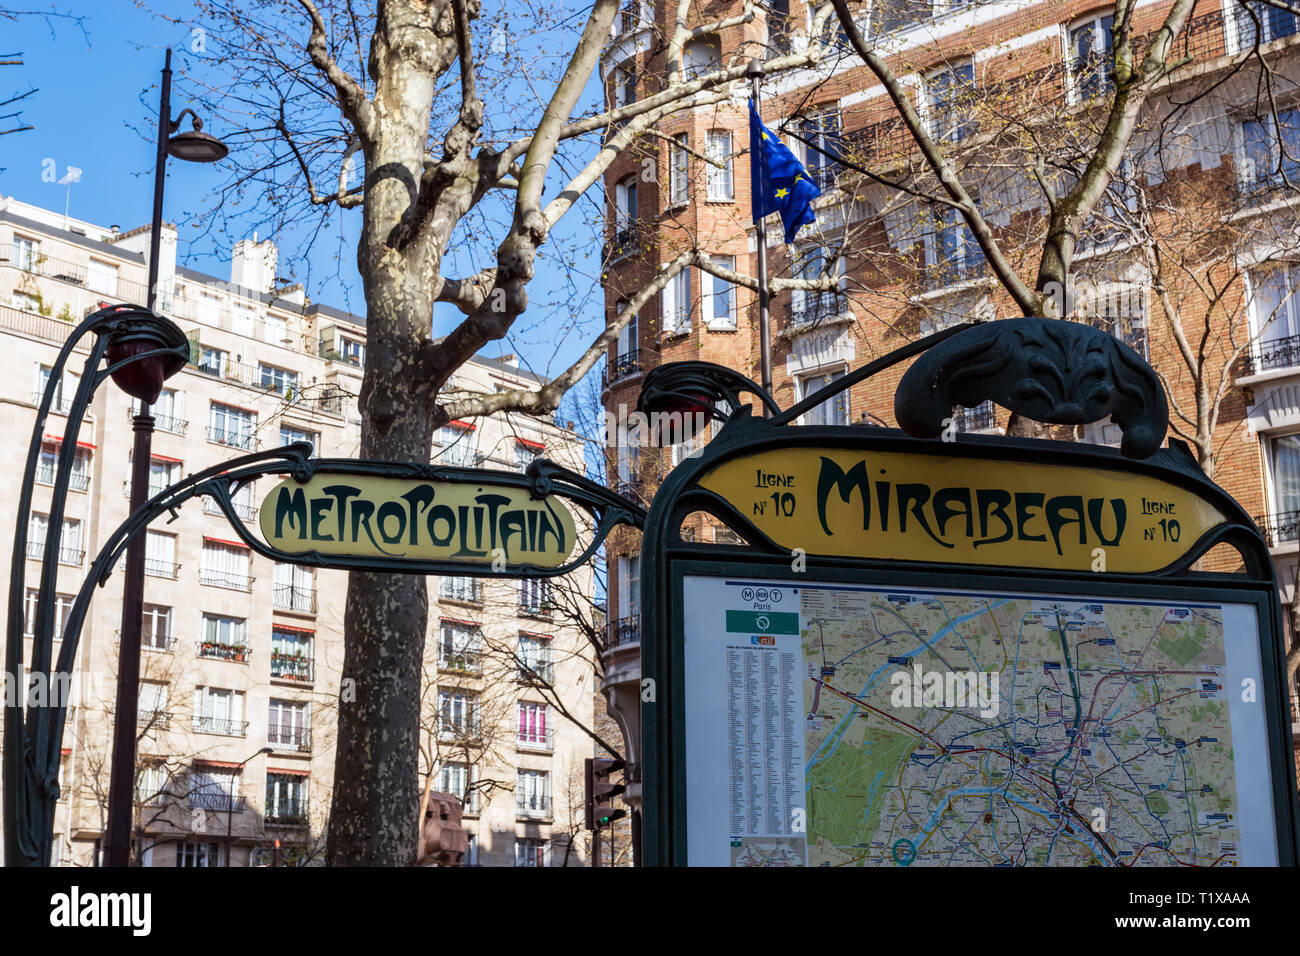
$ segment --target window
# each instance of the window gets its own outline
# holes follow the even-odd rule
[[[872,36],[878,38],[914,26],[928,18],[931,12],[929,3],[919,3],[915,0],[872,0],[869,31]]]
[[[319,433],[287,424],[280,424],[280,442],[282,446],[297,442],[306,442],[312,445],[312,454],[316,454],[319,447]]]
[[[522,613],[537,615],[549,614],[553,606],[553,593],[551,581],[541,578],[525,578],[520,580],[519,593],[519,606]]]
[[[445,575],[440,578],[439,585],[439,594],[441,599],[472,603],[482,603],[481,587],[477,579],[469,576],[455,576]]]
[[[709,131],[707,143],[707,156],[711,161],[722,164],[720,168],[711,164],[707,168],[707,198],[712,201],[734,201],[734,185],[731,132],[724,130]]]
[[[261,387],[278,393],[288,400],[292,400],[293,396],[298,393],[298,383],[299,377],[297,372],[284,369],[259,362],[259,379]]]
[[[474,794],[469,788],[473,777],[473,768],[464,763],[442,762],[438,769],[436,786],[439,791],[450,794],[460,801],[464,810],[472,811],[475,805]]]
[[[1259,0],[1235,0],[1232,4],[1237,37],[1237,51],[1249,49],[1257,43],[1265,43],[1284,37],[1294,35],[1300,28],[1300,21],[1294,13],[1267,4]]]
[[[683,269],[671,279],[660,293],[662,312],[662,327],[664,335],[682,334],[690,331],[692,306],[691,273],[689,267]]]
[[[165,729],[166,725],[168,693],[168,684],[161,682],[142,680],[139,685],[138,708],[138,716],[141,727],[148,724],[156,728]]]
[[[309,777],[305,774],[299,774],[268,771],[266,781],[265,817],[268,823],[297,824],[307,822],[307,789]]]
[[[809,280],[821,279],[831,275],[839,275],[838,289],[818,291],[794,289],[791,293],[792,325],[809,325],[842,315],[847,306],[843,291],[845,287],[846,260],[839,250],[819,244],[796,246],[794,261],[794,270],[798,278]]]
[[[244,693],[230,689],[207,686],[201,686],[196,689],[196,698],[194,710],[194,731],[200,732],[241,737],[245,735],[247,725],[243,718]]]
[[[166,578],[176,578],[178,567],[175,561],[175,535],[149,530],[146,534],[146,556],[145,567],[147,575]]]
[[[1271,112],[1261,118],[1249,118],[1242,121],[1239,183],[1244,192],[1252,193],[1287,185],[1293,187],[1300,185],[1300,110],[1291,108],[1277,111],[1276,120]]]
[[[518,704],[518,719],[517,742],[522,745],[536,747],[550,747],[553,742],[547,719],[548,708],[546,704],[521,701]]]
[[[168,487],[181,479],[183,463],[173,459],[152,457],[150,463],[150,471],[148,493],[150,497],[156,496]]]
[[[303,565],[276,563],[274,569],[273,606],[277,609],[306,614],[314,614],[316,610],[316,594],[312,568]]]
[[[440,691],[439,698],[438,728],[442,735],[450,737],[460,737],[479,729],[478,714],[478,702],[476,696],[462,691]]]
[[[958,405],[953,410],[953,421],[958,431],[965,433],[986,431],[995,427],[996,421],[996,410],[994,404],[991,400],[986,400],[977,406],[970,408]]]
[[[1073,102],[1082,102],[1110,92],[1113,88],[1112,64],[1113,56],[1113,15],[1095,16],[1069,30],[1069,63]]]
[[[640,611],[640,555],[625,555],[618,558],[618,605],[620,620],[639,619]]]
[[[197,760],[190,772],[190,786],[189,803],[191,808],[199,809],[237,812],[243,810],[243,798],[240,792],[240,776],[230,768]]]
[[[1256,372],[1300,364],[1300,298],[1296,294],[1300,287],[1300,266],[1278,266],[1250,273],[1252,320],[1252,371]]]
[[[525,473],[534,460],[542,456],[544,449],[544,445],[520,439],[516,439],[514,451],[515,455],[515,468],[521,473]]]
[[[41,447],[35,481],[40,484],[53,485],[57,471],[57,464],[61,446],[60,443],[46,441]],[[90,467],[91,453],[89,448],[78,445],[73,458],[68,487],[75,491],[87,491],[90,481]]]
[[[365,361],[365,346],[361,341],[340,335],[336,340],[336,349],[340,360],[359,367],[364,367]]]
[[[314,632],[278,626],[272,628],[271,661],[271,676],[275,678],[311,682],[314,676]]]
[[[964,219],[956,209],[945,207],[939,214],[936,231],[926,237],[926,249],[928,273],[927,280],[931,287],[937,288],[973,278],[982,270],[984,263],[984,254]]]
[[[84,551],[82,547],[82,522],[78,519],[64,518],[57,559],[60,564],[79,566],[84,562]],[[48,538],[49,515],[33,513],[29,522],[28,539],[28,557],[38,560],[43,559]]]
[[[818,41],[849,52],[853,49],[831,3],[809,3],[807,7],[808,15],[808,36],[813,37],[815,28],[820,18],[820,29],[815,36]]]
[[[550,841],[536,838],[516,838],[515,845],[515,867],[546,867],[551,865],[551,848]]]
[[[198,360],[196,367],[198,371],[216,377],[225,377],[228,353],[223,350],[200,345]]]
[[[42,299],[29,293],[18,290],[13,290],[10,295],[10,303],[13,308],[25,311],[36,313],[40,312],[43,305]]]
[[[268,311],[263,320],[262,337],[265,342],[276,344],[292,344],[292,339],[288,337],[286,319],[281,315]]]
[[[850,420],[848,391],[841,391],[803,414],[801,423],[807,425],[848,425]],[[846,369],[839,368],[802,375],[797,375],[795,379],[798,387],[798,400],[802,401],[810,395],[838,380],[844,376]]]
[[[638,314],[634,312],[627,320],[626,325],[620,330],[617,345],[616,362],[614,372],[615,377],[640,370]],[[617,314],[621,318],[626,308],[626,303],[620,302],[617,306]]]
[[[618,16],[618,32],[622,34],[633,32],[641,27],[640,0],[626,0],[620,8]]]
[[[631,176],[616,184],[616,213],[615,230],[618,235],[622,235],[635,227],[638,216],[638,189],[636,176]]]
[[[249,480],[236,487],[232,485],[231,496],[231,504],[236,515],[246,520],[252,520],[255,514],[254,497],[255,481]],[[225,514],[216,500],[205,496],[203,505],[205,513],[219,515]]]
[[[444,619],[439,627],[438,664],[440,668],[471,673],[481,672],[481,632],[477,625]]]
[[[251,589],[252,579],[250,575],[250,550],[242,545],[205,538],[202,554],[202,564],[200,572],[200,581],[204,584],[246,591]]]
[[[552,680],[552,668],[550,640],[542,635],[522,634],[519,639],[517,652],[520,665],[520,678],[525,679],[537,678],[548,682]]]
[[[473,467],[476,462],[475,432],[474,427],[462,424],[453,423],[440,427],[434,439],[440,448],[438,463],[461,467]]]
[[[974,131],[973,113],[974,73],[973,62],[948,67],[929,75],[925,82],[930,134],[937,141],[959,142]]]
[[[158,399],[150,408],[150,414],[155,418],[155,427],[160,430],[176,434],[184,434],[187,423],[184,419],[184,393],[170,388],[164,388],[160,394]],[[140,413],[141,403],[135,398],[132,402],[132,414]]]
[[[269,701],[268,728],[268,744],[278,749],[302,752],[310,752],[310,723],[309,706],[307,702],[275,699]]]
[[[687,81],[705,76],[720,69],[721,65],[720,45],[715,37],[708,40],[687,41],[683,50],[682,71],[683,78]]]
[[[231,331],[241,336],[252,337],[256,318],[253,308],[244,304],[232,303],[230,308],[231,326]]]
[[[30,272],[36,271],[37,262],[39,257],[39,242],[35,239],[14,235],[12,242],[12,264],[18,269]]]
[[[824,190],[833,188],[836,175],[840,170],[839,158],[841,154],[842,144],[840,117],[838,110],[830,109],[802,118],[799,123],[799,143],[808,173],[818,187]]]
[[[256,426],[256,415],[248,410],[213,402],[210,406],[208,440],[214,442],[246,450],[252,450],[254,445],[254,434]]]
[[[66,414],[70,409],[80,381],[80,376],[73,372],[65,371],[61,380],[55,389],[50,406],[52,411],[61,414]],[[51,366],[39,365],[36,385],[33,396],[34,402],[41,402],[52,371]]]
[[[633,104],[636,100],[636,76],[633,66],[627,65],[620,65],[613,71],[613,80],[614,102],[615,107],[621,107]]]
[[[711,329],[735,329],[737,325],[735,285],[728,280],[709,274],[707,278],[708,288],[705,304],[705,320]],[[712,262],[719,267],[731,271],[735,269],[735,259],[731,256],[712,256]]]
[[[196,842],[189,841],[178,844],[177,849],[177,867],[220,867],[222,858],[221,844],[216,842]]]
[[[1270,442],[1270,465],[1274,515],[1295,518],[1300,512],[1300,433],[1273,438]],[[1290,535],[1278,535],[1284,540],[1295,540],[1297,534],[1294,520],[1289,522]]]
[[[165,802],[168,777],[165,766],[160,763],[145,761],[143,758],[138,770],[134,801],[138,804],[160,806]]]
[[[75,598],[74,594],[56,594],[53,633],[54,640],[60,640],[68,621]],[[34,635],[35,624],[39,593],[39,588],[27,588],[24,612],[24,635],[29,637]]]
[[[242,661],[247,659],[247,625],[245,619],[209,614],[202,614],[202,640],[200,644],[200,656],[221,659]]]
[[[117,296],[118,280],[118,268],[114,265],[91,258],[87,274],[87,286],[91,291],[115,297]]]
[[[529,816],[550,816],[550,776],[548,772],[529,769],[517,769],[516,798],[517,811],[521,814]]]
[[[675,135],[670,147],[669,205],[674,206],[683,205],[689,201],[690,172],[689,161],[689,138],[687,132]]]
[[[142,646],[148,649],[165,651],[171,649],[172,637],[172,607],[146,603],[143,607],[143,621],[141,635]]]

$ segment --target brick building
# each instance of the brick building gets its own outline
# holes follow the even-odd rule
[[[1167,381],[1173,425],[1198,446],[1204,467],[1256,517],[1271,546],[1284,603],[1292,601],[1300,536],[1300,300],[1294,300],[1300,236],[1295,197],[1300,175],[1300,23],[1293,14],[1238,0],[1198,0],[1173,39],[1169,74],[1153,86],[1112,185],[1080,232],[1063,316],[1111,330],[1143,354]],[[825,291],[777,290],[771,309],[774,397],[782,407],[922,334],[962,321],[1021,315],[964,220],[949,207],[917,198],[941,193],[885,87],[843,40],[829,5],[775,0],[746,9],[740,2],[709,5],[690,26],[732,17],[685,47],[684,73],[824,45],[820,67],[764,81],[762,111],[823,189],[816,220],[787,247],[775,221],[766,228],[771,276],[827,280]],[[1091,0],[1000,2],[877,0],[861,9],[860,30],[897,76],[902,93],[979,207],[1011,269],[1033,289],[1050,208],[1092,156],[1114,99],[1114,7]],[[755,231],[751,225],[746,84],[737,82],[726,98],[672,115],[608,170],[607,319],[680,253],[694,250],[747,277],[755,274]],[[760,380],[754,286],[732,285],[696,265],[686,268],[636,314],[609,353],[603,394],[607,411],[616,418],[634,408],[644,372],[662,363],[696,358],[727,365]],[[635,721],[640,595],[636,537],[626,531],[611,537],[607,695],[625,728]],[[665,28],[676,7],[632,0],[619,19],[603,60],[608,95],[614,105],[653,95],[665,83]],[[805,415],[804,423],[894,425],[893,394],[905,364],[853,388]],[[620,432],[608,453],[615,486],[648,500],[661,477],[692,447],[646,448]],[[1135,5],[1130,32],[1139,57],[1151,48],[1172,5],[1158,0]],[[1009,413],[989,404],[954,412],[960,430],[1004,433]],[[1058,435],[1117,444],[1118,429],[1103,421]],[[1215,549],[1205,566],[1231,568],[1236,555]],[[727,534],[701,524],[696,534]]]

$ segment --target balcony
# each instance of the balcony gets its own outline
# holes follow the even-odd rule
[[[524,616],[550,618],[554,609],[554,601],[548,597],[538,597],[534,595],[528,595],[520,594],[518,613]]]
[[[267,808],[264,818],[265,823],[269,826],[278,826],[299,827],[308,825],[308,805],[305,799],[282,801],[274,808]]]
[[[804,293],[802,308],[792,308],[790,324],[792,329],[801,329],[819,324],[843,316],[847,310],[847,298],[834,293]]]
[[[68,486],[69,490],[83,492],[89,489],[90,477],[88,473],[74,471],[70,474]],[[52,486],[55,482],[56,467],[38,466],[34,480],[38,484]]]
[[[247,575],[210,569],[200,569],[200,584],[247,592],[251,591],[254,578]]]
[[[550,795],[530,794],[517,794],[516,799],[517,815],[522,817],[550,819],[552,812],[552,804]]]
[[[275,585],[273,589],[273,605],[275,609],[304,614],[315,614],[317,610],[317,598],[315,589],[299,587],[294,585]]]
[[[639,348],[635,348],[628,351],[618,354],[615,360],[606,367],[603,384],[607,387],[612,383],[639,373],[643,370]]]
[[[439,599],[443,601],[450,601],[467,604],[482,605],[484,601],[483,586],[481,581],[473,578],[459,579],[444,577],[439,581]]]
[[[145,574],[150,576],[176,580],[181,564],[164,560],[146,557],[145,564]]]
[[[139,733],[148,730],[169,730],[172,716],[169,712],[146,709],[140,709],[137,713],[137,729]]]
[[[301,753],[312,753],[310,728],[293,728],[277,727],[273,725],[269,728],[267,737],[268,745],[278,752]]]
[[[189,799],[189,808],[194,809],[199,809],[223,812],[243,812],[245,801],[243,795],[234,795],[221,791],[201,790],[190,794]]]
[[[193,721],[193,728],[194,732],[228,736],[242,737],[246,736],[248,722],[224,718],[199,715],[195,715]]]
[[[1256,374],[1269,370],[1300,366],[1300,334],[1263,341],[1259,341],[1254,344],[1246,360],[1246,374]]]
[[[438,658],[438,668],[443,671],[478,675],[482,673],[483,667],[482,652],[472,650],[462,650],[447,652],[440,650]]]
[[[824,193],[836,188],[836,181],[841,171],[838,163],[829,163],[824,165],[814,166],[808,169],[809,176]]]
[[[73,397],[64,395],[60,393],[56,393],[51,402],[50,411],[55,414],[66,415],[71,409],[73,402]],[[43,398],[43,391],[34,391],[32,394],[32,403],[38,406]]]
[[[208,426],[207,431],[207,439],[211,442],[243,450],[253,450],[255,443],[254,435],[251,429],[231,429],[212,426]]]
[[[529,683],[540,681],[548,684],[553,682],[553,662],[548,659],[531,660],[525,660],[520,663],[518,680]]]
[[[1255,522],[1270,548],[1294,543],[1300,540],[1300,511],[1289,511],[1271,515],[1259,515],[1254,518]]]
[[[297,681],[305,683],[310,683],[314,681],[314,658],[300,654],[291,654],[272,651],[270,659],[270,676],[276,679]]]
[[[252,648],[246,645],[234,645],[217,642],[204,641],[199,643],[198,656],[202,658],[214,659],[245,663],[250,661],[252,653]]]
[[[953,409],[953,420],[957,430],[964,433],[986,431],[996,427],[996,409],[991,401],[986,401],[973,408],[958,406]]]
[[[639,614],[612,620],[608,623],[607,649],[639,644],[640,638],[640,621]]]
[[[612,238],[605,243],[603,250],[602,258],[608,265],[641,254],[642,250],[640,240],[634,228],[628,228],[617,231]]]
[[[435,720],[438,736],[444,740],[465,740],[478,738],[481,734],[481,720],[479,714],[475,712],[457,717],[440,714],[436,716]]]
[[[80,566],[84,563],[85,551],[73,547],[61,546],[58,551],[58,563],[71,566]],[[27,546],[27,558],[40,561],[44,559],[46,548],[45,542],[28,541]]]
[[[152,410],[150,413],[154,419],[156,430],[184,436],[188,426],[188,421],[169,415],[162,414]],[[137,410],[129,409],[127,415],[129,421],[133,422]]]
[[[971,247],[964,255],[959,253],[937,262],[927,270],[923,277],[923,283],[926,290],[933,292],[983,277],[985,270],[985,259],[979,248]]]
[[[246,521],[252,521],[256,513],[251,501],[243,501],[233,498],[232,503],[234,512],[238,517]],[[214,515],[225,516],[215,499],[204,496],[204,513]]]
[[[518,732],[516,738],[516,746],[518,750],[549,752],[554,749],[554,733],[553,728],[546,728],[545,730],[529,732]]]

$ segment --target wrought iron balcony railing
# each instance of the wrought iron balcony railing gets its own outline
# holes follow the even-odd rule
[[[207,585],[248,592],[252,590],[253,577],[232,572],[205,569],[200,569],[200,583]]]
[[[58,563],[73,566],[79,566],[83,564],[85,556],[85,550],[61,545],[58,551]],[[28,541],[27,546],[27,557],[33,560],[43,560],[45,555],[46,543],[42,541]]]
[[[526,682],[539,681],[547,683],[553,682],[553,663],[550,659],[526,660],[519,665],[519,680]]]
[[[443,739],[466,739],[479,737],[481,733],[481,722],[480,715],[476,712],[457,717],[438,714],[435,719],[438,734]]]
[[[483,669],[482,652],[470,650],[444,651],[440,649],[438,657],[438,666],[440,670],[471,674],[481,674]]]
[[[220,791],[199,790],[190,794],[189,799],[189,805],[191,809],[200,809],[224,812],[243,812],[245,801],[243,795],[235,795]]]
[[[200,641],[198,647],[198,657],[246,663],[251,659],[252,648],[246,645],[237,645],[211,641]]]
[[[156,411],[150,411],[155,421],[155,429],[173,434],[184,435],[188,426],[188,421],[177,417],[160,413]],[[128,409],[127,416],[129,421],[134,419],[137,410]]]
[[[439,598],[442,600],[481,605],[484,601],[482,581],[476,579],[461,579],[449,577],[442,577],[439,583]]]
[[[1255,516],[1254,520],[1269,546],[1273,547],[1300,541],[1300,510],[1293,510],[1270,515],[1261,515]]]
[[[1262,341],[1258,341],[1254,344],[1247,358],[1247,374],[1256,374],[1263,371],[1300,366],[1300,334]]]
[[[845,313],[848,306],[847,298],[841,294],[831,293],[804,293],[803,304],[798,308],[791,308],[791,323],[793,327],[809,326],[835,318]]]
[[[552,810],[552,803],[550,795],[532,794],[516,794],[516,806],[518,815],[533,817],[550,817]]]
[[[293,585],[275,585],[273,589],[273,607],[277,609],[306,614],[315,614],[317,610],[317,598],[315,589],[298,587]]]
[[[244,450],[253,450],[255,442],[253,431],[246,429],[231,429],[209,426],[207,430],[207,437],[209,441]]]
[[[301,655],[272,651],[270,657],[270,677],[278,679],[300,681],[307,683],[314,682],[314,661],[312,657]]]
[[[145,575],[176,580],[181,565],[178,563],[147,557],[145,561]]]
[[[70,474],[68,486],[70,490],[79,491],[86,491],[90,483],[90,477],[88,473],[75,471]],[[38,466],[35,477],[35,483],[52,486],[55,481],[55,473],[56,469],[52,467]]]
[[[242,737],[246,736],[248,722],[223,718],[200,715],[194,715],[193,728],[195,732]]]
[[[610,241],[605,242],[603,259],[606,263],[613,263],[631,257],[639,255],[642,251],[640,239],[633,228],[618,230]]]
[[[522,730],[517,733],[516,740],[517,749],[545,751],[550,751],[554,749],[554,729],[549,727],[540,731],[530,731]]]
[[[312,748],[311,741],[311,733],[309,728],[287,728],[273,725],[268,729],[267,742],[274,750],[284,752],[310,753]]]
[[[235,514],[245,521],[251,521],[255,518],[256,510],[251,502],[233,499],[232,503]],[[224,514],[215,500],[204,496],[204,514],[220,515]]]
[[[308,822],[308,807],[306,799],[281,801],[275,806],[266,808],[264,820],[267,825],[276,826],[306,826]]]
[[[611,620],[608,626],[608,648],[621,647],[639,643],[640,637],[640,615],[633,615],[627,617]]]
[[[67,396],[60,394],[56,394],[51,403],[50,410],[53,413],[65,415],[69,412],[72,406],[73,400],[72,396]],[[43,390],[39,390],[32,393],[32,398],[33,404],[39,405],[43,397]]]
[[[962,406],[955,407],[953,411],[953,417],[958,431],[965,432],[985,431],[996,426],[996,409],[991,401],[987,401],[973,408],[966,408]]]
[[[639,373],[642,369],[642,365],[639,347],[619,354],[613,362],[608,365],[605,371],[604,382],[606,386],[623,378]]]

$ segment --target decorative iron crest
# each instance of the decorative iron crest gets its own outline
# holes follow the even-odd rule
[[[973,326],[927,350],[905,373],[895,394],[895,415],[903,430],[917,438],[938,437],[956,405],[973,407],[988,399],[1039,422],[1067,425],[1092,423],[1109,416],[1122,430],[1121,451],[1128,458],[1145,459],[1163,444],[1168,418],[1167,401],[1159,379],[1141,356],[1110,334],[1080,322],[1037,318],[1018,318]]]

